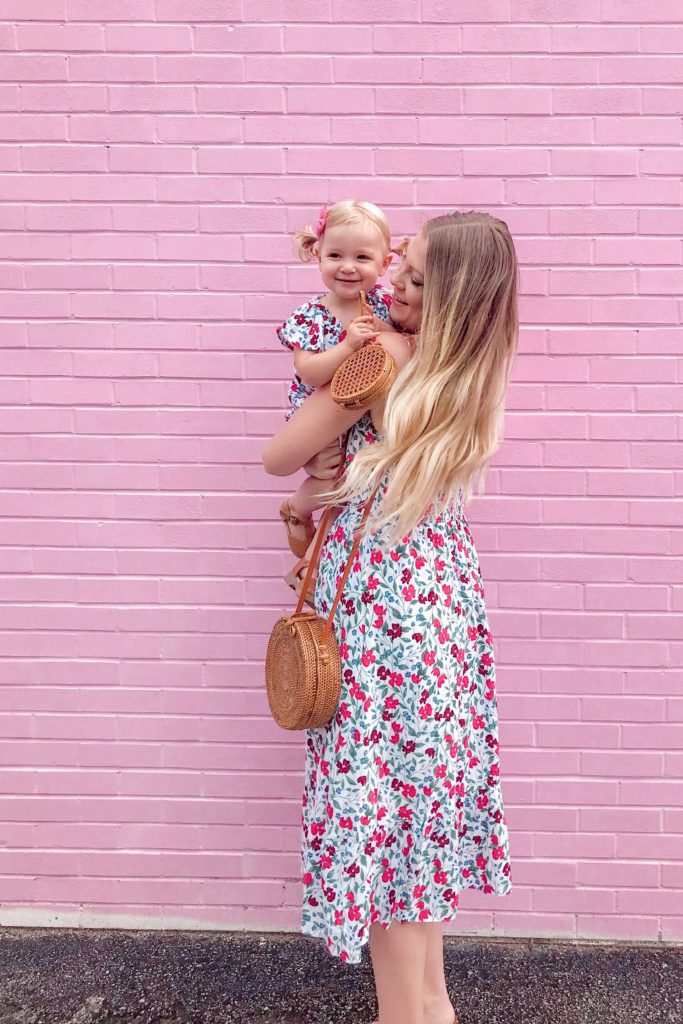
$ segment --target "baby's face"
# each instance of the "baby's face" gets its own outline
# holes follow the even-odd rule
[[[317,256],[322,278],[328,290],[342,300],[356,299],[360,290],[367,292],[371,290],[388,267],[391,260],[391,255],[378,229],[372,226],[352,223],[325,229]]]

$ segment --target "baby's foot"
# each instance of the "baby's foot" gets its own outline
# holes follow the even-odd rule
[[[284,501],[278,512],[286,527],[289,546],[291,551],[300,558],[304,556],[309,545],[315,533],[315,527],[312,515],[304,518],[297,515],[292,508],[289,501]]]

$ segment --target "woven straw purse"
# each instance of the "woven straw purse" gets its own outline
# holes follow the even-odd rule
[[[265,666],[267,694],[271,713],[277,724],[284,729],[295,730],[314,728],[327,724],[333,717],[338,707],[341,687],[341,662],[339,649],[333,628],[333,619],[360,542],[360,536],[368,518],[379,484],[373,491],[364,508],[363,516],[352,547],[328,617],[324,618],[313,611],[302,611],[304,599],[327,532],[331,508],[327,508],[320,522],[313,553],[294,614],[283,616],[276,621],[268,643]]]
[[[339,405],[349,410],[364,410],[370,407],[378,397],[388,392],[397,375],[397,367],[394,359],[379,342],[374,341],[367,344],[347,357],[336,370],[331,382],[331,398]],[[361,315],[365,314],[366,294],[361,290],[359,298]]]

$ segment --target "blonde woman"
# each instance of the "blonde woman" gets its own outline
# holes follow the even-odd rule
[[[331,724],[307,731],[301,843],[303,894],[302,932],[323,939],[329,952],[352,964],[360,963],[362,947],[369,941],[381,1024],[454,1024],[457,1020],[444,979],[442,923],[456,918],[460,890],[471,888],[501,896],[511,888],[508,834],[501,791],[494,655],[477,555],[463,507],[500,441],[503,409],[517,343],[517,260],[506,224],[482,212],[459,212],[429,220],[407,246],[393,281],[392,321],[417,335],[380,334],[380,339],[397,361],[400,373],[390,393],[360,417],[335,406],[325,385],[310,396],[267,445],[262,459],[267,473],[288,476],[312,461],[318,474],[334,479],[340,455],[332,442],[347,430],[346,475],[327,500],[341,509],[323,545],[314,598],[319,614],[329,611],[365,503],[377,481],[381,485],[334,620],[342,661],[342,698]]]

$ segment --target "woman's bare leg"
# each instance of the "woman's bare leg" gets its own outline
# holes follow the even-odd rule
[[[448,994],[445,978],[443,951],[443,931],[441,923],[427,922],[423,925],[427,933],[427,943],[423,984],[423,1024],[455,1024],[457,1018]],[[377,1020],[372,1024],[380,1024]]]
[[[370,949],[379,1009],[378,1024],[424,1024],[424,976],[427,946],[427,931],[424,923],[401,922],[393,921],[386,929],[377,923],[370,926]]]
[[[443,927],[439,922],[425,923],[428,929],[427,952],[425,965],[424,988],[424,1024],[454,1024],[456,1020],[456,1015],[448,994],[445,978],[443,946]]]

